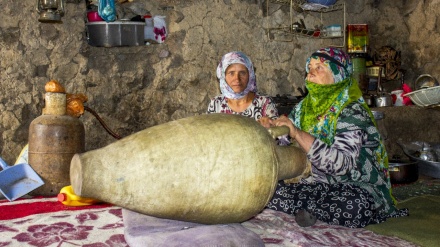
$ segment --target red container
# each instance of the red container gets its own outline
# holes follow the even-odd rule
[[[87,14],[88,22],[91,22],[104,21],[99,15],[97,11],[89,11]]]

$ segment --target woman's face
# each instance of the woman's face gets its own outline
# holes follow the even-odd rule
[[[334,79],[333,75],[331,71],[325,64],[320,61],[320,59],[311,58],[310,62],[308,66],[309,72],[307,75],[306,79],[311,82],[318,84],[332,84],[334,83]]]
[[[226,82],[236,94],[244,91],[246,89],[249,79],[249,73],[245,65],[236,63],[237,64],[233,64],[229,65],[225,72],[225,78]]]

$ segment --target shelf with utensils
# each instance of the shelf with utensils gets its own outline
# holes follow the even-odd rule
[[[266,3],[267,17],[270,18],[271,14],[269,14],[269,6],[273,4],[284,5],[289,6],[289,12],[290,18],[277,26],[278,27],[266,27],[267,38],[271,41],[281,41],[288,42],[293,41],[295,37],[317,39],[334,39],[338,41],[338,44],[329,45],[336,47],[345,47],[346,33],[345,29],[346,23],[346,9],[345,2],[327,6],[312,5],[308,4],[303,0],[268,0]],[[303,20],[298,21],[294,18],[298,18],[299,14],[304,15],[314,15],[315,19],[310,22],[313,22],[313,28],[306,27]],[[330,19],[329,17],[336,19],[335,23],[328,23]]]

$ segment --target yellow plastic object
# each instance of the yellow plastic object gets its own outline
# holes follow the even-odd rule
[[[81,197],[75,194],[71,185],[63,187],[60,191],[60,192],[57,197],[59,201],[65,205],[70,206],[85,206],[100,203],[100,201],[92,198],[87,198]]]

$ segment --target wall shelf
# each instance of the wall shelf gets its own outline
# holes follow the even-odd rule
[[[267,16],[270,17],[269,10],[269,6],[272,4],[287,5],[290,9],[290,20],[287,20],[282,24],[277,27],[266,27],[267,38],[272,41],[278,41],[289,42],[293,41],[295,37],[314,39],[328,39],[337,40],[338,44],[329,45],[336,47],[345,47],[346,36],[346,32],[345,28],[346,24],[346,9],[345,2],[332,5],[328,7],[319,8],[309,8],[314,6],[309,5],[300,0],[266,0]],[[319,14],[319,21],[313,24],[314,28],[305,27],[304,22],[300,23],[295,19],[299,13],[314,13]],[[338,20],[337,23],[330,23],[326,22],[330,13],[334,13]],[[340,30],[336,31],[332,30],[325,30],[324,27],[331,25],[340,25]],[[277,38],[275,37],[283,37],[283,39]]]

